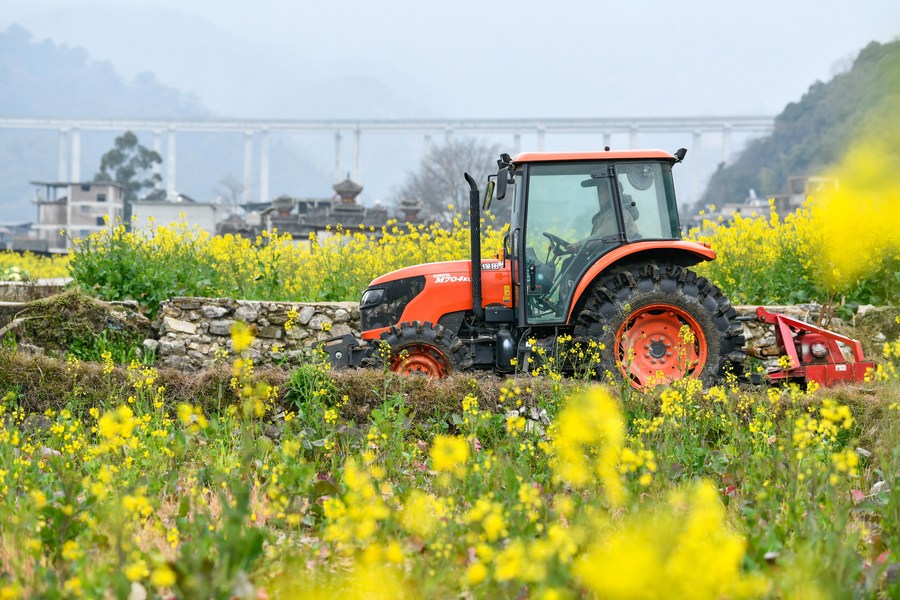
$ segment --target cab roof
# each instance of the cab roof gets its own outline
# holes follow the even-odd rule
[[[526,152],[517,154],[513,159],[514,164],[538,162],[577,161],[644,159],[659,159],[675,161],[676,159],[672,154],[658,149],[645,149],[643,150],[601,151],[573,152]]]

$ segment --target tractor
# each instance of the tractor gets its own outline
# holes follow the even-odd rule
[[[745,355],[743,330],[736,311],[721,290],[689,267],[717,257],[708,245],[682,240],[672,170],[687,154],[683,148],[672,154],[659,150],[609,151],[595,152],[529,152],[499,157],[497,174],[489,176],[483,200],[473,177],[464,174],[470,188],[471,259],[410,266],[378,277],[365,289],[360,302],[362,340],[346,335],[319,342],[335,366],[385,366],[395,372],[443,377],[456,370],[482,369],[511,374],[551,350],[561,336],[601,349],[595,372],[618,374],[637,389],[688,376],[712,383],[730,372],[740,376]],[[851,369],[836,342],[853,341],[811,326],[793,324],[779,337],[781,353],[798,357],[796,378],[804,379],[806,365],[828,365],[833,380],[858,379],[870,363],[862,363],[861,352]],[[481,259],[480,210],[511,197],[510,230],[497,257]],[[825,355],[795,348],[796,338],[820,336]]]

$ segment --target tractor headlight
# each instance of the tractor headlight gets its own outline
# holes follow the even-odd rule
[[[378,284],[366,290],[363,295],[360,302],[360,322],[362,331],[385,328],[399,323],[406,307],[425,288],[425,275],[403,278]]]

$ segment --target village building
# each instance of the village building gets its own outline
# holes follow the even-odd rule
[[[217,232],[217,224],[227,218],[231,211],[224,205],[215,203],[199,202],[184,194],[178,194],[172,199],[160,200],[138,200],[131,203],[132,219],[135,228],[152,229],[160,225],[165,226],[175,223],[183,223],[190,229],[198,228],[213,235]]]
[[[30,250],[54,253],[66,253],[71,246],[73,239],[86,237],[107,227],[107,222],[114,223],[122,218],[124,210],[124,187],[114,182],[46,182],[32,181],[37,188],[34,201],[38,209],[38,221],[31,226],[34,233],[33,239],[27,241]]]
[[[388,210],[380,206],[368,207],[358,203],[357,198],[364,188],[349,178],[333,185],[334,196],[330,198],[300,198],[283,195],[268,203],[256,203],[244,205],[245,213],[241,219],[233,218],[219,224],[218,233],[251,231],[253,235],[258,235],[264,230],[276,230],[280,233],[288,233],[298,242],[308,240],[311,234],[326,238],[338,229],[364,231],[370,235],[378,236],[388,220]]]

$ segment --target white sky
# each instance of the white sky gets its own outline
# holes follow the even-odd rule
[[[453,2],[333,0],[329,2],[302,0],[121,0],[107,3],[77,0],[3,0],[0,28],[16,22],[42,38],[83,46],[96,58],[108,60],[126,76],[150,69],[166,84],[196,92],[206,107],[227,116],[304,116],[297,94],[333,77],[349,78],[349,90],[360,89],[360,77],[379,87],[395,113],[372,116],[533,117],[626,115],[775,114],[788,102],[797,100],[815,79],[826,80],[871,40],[888,42],[900,35],[900,3],[896,0],[862,0],[857,2],[761,0],[747,3],[706,0],[656,1],[524,0],[517,2],[493,3],[458,0]],[[311,109],[315,116],[365,116],[367,97]]]

